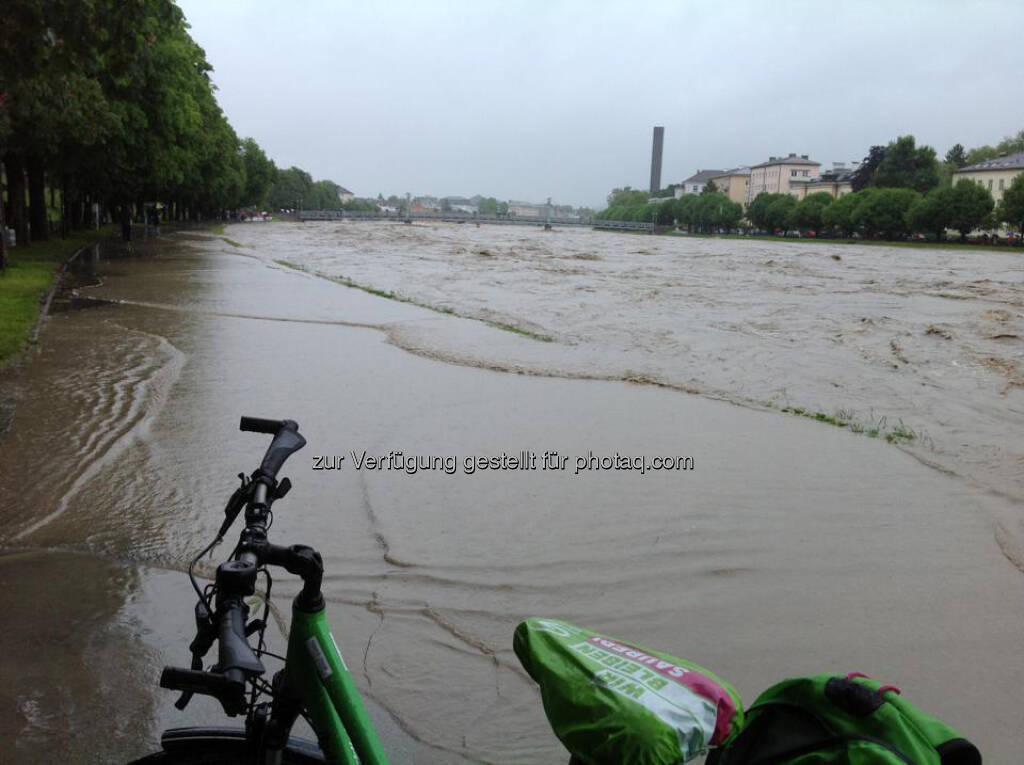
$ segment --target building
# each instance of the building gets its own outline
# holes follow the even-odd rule
[[[717,175],[711,176],[708,180],[713,182],[718,191],[727,195],[731,201],[741,204],[746,204],[747,192],[751,172],[749,167],[741,167],[725,171]]]
[[[859,166],[859,162],[853,162],[849,168],[844,162],[834,162],[831,170],[822,171],[820,175],[799,186],[799,199],[803,199],[808,195],[821,192],[828,193],[835,199],[853,192],[852,182],[853,176]]]
[[[433,197],[426,196],[424,197],[418,197],[412,200],[411,205],[411,212],[416,214],[433,213],[441,212],[442,208],[439,200]]]
[[[748,204],[761,193],[788,193],[798,198],[802,198],[802,184],[808,183],[812,178],[817,176],[820,163],[809,159],[807,155],[799,155],[791,153],[786,157],[771,157],[767,162],[752,166],[745,203]]]
[[[341,202],[344,203],[354,200],[354,193],[345,188],[338,186],[338,195]]]
[[[723,173],[723,170],[698,170],[698,172],[685,180],[675,190],[675,194],[676,198],[680,198],[685,194],[700,194],[704,189],[709,179]]]
[[[541,218],[547,215],[548,206],[519,201],[510,201],[508,204],[508,216],[522,218]]]
[[[439,199],[442,211],[448,211],[462,214],[475,215],[478,211],[478,204],[471,199],[463,197],[453,196],[449,196]]]
[[[1004,155],[956,170],[953,175],[953,183],[963,180],[970,180],[978,183],[989,190],[997,204],[1002,200],[1003,194],[1017,176],[1024,172],[1024,152]]]

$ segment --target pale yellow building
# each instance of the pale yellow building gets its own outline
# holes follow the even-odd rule
[[[970,180],[978,183],[989,190],[997,204],[1001,201],[1004,192],[1018,175],[1024,172],[1024,152],[998,157],[969,166],[961,168],[954,172],[953,180],[954,184],[963,179]]]
[[[819,163],[809,159],[807,155],[797,155],[792,153],[787,157],[771,157],[769,161],[751,167],[745,202],[747,205],[761,193],[788,193],[800,199],[803,195],[802,186],[818,175]]]
[[[684,180],[681,184],[677,185],[674,191],[674,195],[677,199],[688,194],[699,194],[703,193],[709,179],[724,172],[720,170],[698,170],[697,173]]]
[[[731,201],[744,205],[747,203],[747,193],[751,171],[749,167],[743,167],[725,171],[717,175],[712,175],[708,180],[713,182],[718,191],[727,195]]]
[[[835,161],[831,170],[824,171],[806,183],[801,184],[797,189],[798,193],[797,199],[802,199],[811,194],[824,192],[829,194],[834,198],[838,198],[852,192],[852,178],[859,164],[854,162],[852,167],[846,167],[845,163]]]

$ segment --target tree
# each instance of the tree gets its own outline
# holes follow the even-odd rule
[[[896,188],[871,188],[860,192],[862,196],[851,216],[853,223],[862,228],[870,236],[881,236],[888,239],[902,238],[908,233],[907,212],[919,197],[918,193],[910,189]]]
[[[679,224],[686,226],[688,231],[692,231],[694,225],[698,224],[697,208],[698,198],[693,195],[684,195],[674,201],[674,209],[675,217]]]
[[[982,226],[992,211],[994,206],[993,198],[990,192],[979,184],[969,180],[963,179],[952,188],[950,226],[960,232],[962,241],[965,241],[970,232]]]
[[[966,156],[966,164],[971,165],[990,160],[1002,155],[1024,152],[1024,130],[1020,130],[1016,135],[1004,137],[996,146],[984,145],[971,149]]]
[[[953,202],[954,192],[951,187],[939,187],[934,189],[925,196],[915,201],[906,214],[907,224],[911,230],[922,233],[934,234],[937,241],[941,241],[947,228],[951,227],[953,216]]]
[[[785,235],[792,226],[791,219],[792,212],[796,206],[797,202],[795,198],[787,194],[778,194],[776,199],[769,204],[766,211],[766,219],[768,223],[768,228],[773,231],[777,229],[781,230]]]
[[[711,194],[718,193],[719,189],[713,180],[708,180],[701,194]]]
[[[720,192],[713,192],[709,194],[702,194],[698,196],[691,196],[693,201],[689,211],[690,222],[696,225],[702,233],[712,233],[723,230],[727,232],[738,225],[743,213],[741,206],[729,200],[728,196]]]
[[[847,194],[840,197],[822,211],[822,224],[827,228],[839,231],[842,236],[849,237],[857,230],[857,224],[854,220],[854,214],[858,206],[863,199],[865,192],[861,191]]]
[[[997,219],[1011,226],[1019,227],[1021,237],[1024,238],[1024,172],[1016,176],[1010,186],[1005,190],[997,212]]]
[[[995,158],[999,153],[998,148],[988,145],[972,148],[967,154],[967,165],[973,165]]]
[[[1024,152],[1024,130],[1020,130],[1016,135],[1006,137],[998,144],[996,148],[999,155]]]
[[[353,200],[343,205],[339,195],[340,185],[330,180],[321,180],[313,183],[310,189],[309,207],[317,209],[334,210],[342,209],[363,210],[375,210],[377,206],[371,202],[369,208],[361,207],[352,207],[348,205],[358,200]]]
[[[966,152],[962,144],[957,143],[945,154],[945,162],[957,168],[965,167],[968,164]]]
[[[772,194],[761,192],[751,203],[748,207],[746,213],[747,218],[756,228],[771,231],[777,227],[777,218],[771,215],[770,209],[773,204],[784,198],[793,199],[785,194]]]
[[[673,224],[675,217],[675,199],[668,199],[657,205],[657,211],[656,220],[658,225],[669,226]]]
[[[884,159],[887,147],[876,145],[870,148],[868,156],[861,162],[856,171],[851,174],[851,184],[853,191],[857,192],[868,186],[877,168]]]
[[[243,206],[263,207],[268,194],[276,178],[277,169],[272,160],[269,159],[254,139],[250,137],[243,140],[241,146],[242,156],[245,178],[245,184],[242,195],[241,202]]]
[[[639,204],[646,204],[650,196],[647,191],[634,190],[629,186],[613,189],[607,199],[609,207],[634,205]]]
[[[925,193],[939,184],[938,169],[935,150],[927,146],[916,147],[914,136],[908,135],[899,137],[887,146],[883,157],[877,168],[871,177],[869,185],[882,188],[906,188]]]
[[[293,167],[278,171],[276,180],[268,194],[268,205],[274,209],[311,207],[312,197],[311,193],[313,182],[309,174],[297,167]]]
[[[707,203],[711,210],[711,223],[718,230],[728,233],[738,227],[743,215],[743,208],[741,204],[734,202],[724,193],[717,193],[713,196],[709,196]]]
[[[791,217],[791,224],[798,229],[820,231],[823,227],[823,213],[826,207],[830,206],[834,200],[830,193],[824,192],[812,193],[798,202],[793,209]]]

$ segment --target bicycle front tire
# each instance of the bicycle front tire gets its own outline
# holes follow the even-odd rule
[[[253,752],[242,730],[230,728],[179,728],[166,731],[161,738],[162,750],[133,761],[130,765],[253,765]],[[282,765],[323,765],[326,761],[316,744],[292,737],[282,755]]]

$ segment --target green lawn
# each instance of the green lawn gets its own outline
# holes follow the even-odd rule
[[[8,268],[0,274],[0,366],[23,348],[39,315],[41,299],[52,281],[55,272],[59,265],[78,248],[95,240],[99,234],[110,233],[102,228],[99,232],[93,231],[80,232],[66,239],[55,238],[45,242],[37,242],[28,247],[17,247],[8,249]]]

